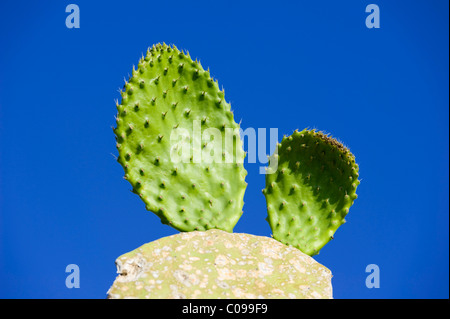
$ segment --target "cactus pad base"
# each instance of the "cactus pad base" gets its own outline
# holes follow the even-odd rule
[[[331,271],[294,247],[287,246],[272,238],[241,233],[229,233],[221,230],[213,229],[212,230],[181,233],[155,240],[119,257],[116,261],[118,275],[108,292],[108,298],[115,299],[119,298],[164,299],[184,298],[188,299],[255,298],[332,298]]]

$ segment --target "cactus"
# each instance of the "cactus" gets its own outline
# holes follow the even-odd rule
[[[310,256],[317,254],[323,246],[331,240],[338,227],[344,223],[350,207],[356,198],[356,189],[360,182],[358,178],[358,166],[355,162],[354,156],[348,149],[335,139],[323,133],[305,129],[300,132],[296,131],[290,136],[283,139],[269,160],[269,170],[273,161],[277,163],[276,171],[268,171],[266,178],[266,187],[262,190],[266,198],[268,214],[267,218],[273,233],[273,237],[283,243],[294,246]]]
[[[204,70],[199,62],[191,59],[189,54],[179,50],[174,46],[159,44],[148,49],[146,56],[141,58],[136,69],[133,67],[132,75],[125,84],[121,94],[121,103],[116,103],[118,114],[116,118],[117,125],[114,129],[119,154],[117,160],[124,167],[125,177],[132,186],[132,191],[140,196],[148,209],[160,217],[162,223],[167,224],[181,231],[205,230],[215,228],[231,232],[242,213],[243,199],[246,186],[245,177],[247,173],[243,166],[244,153],[239,135],[239,128],[230,109],[230,104],[225,101],[224,92],[219,89],[217,81],[212,79],[209,72]],[[203,160],[206,155],[213,157],[214,161]],[[211,155],[212,150],[220,149],[221,153]],[[234,135],[230,142],[226,143],[230,136],[230,131]],[[217,134],[204,135],[204,132],[212,132]]]
[[[332,298],[331,271],[297,249],[280,243],[272,238],[239,233],[230,233],[214,229],[206,231],[185,232],[165,237],[146,244],[117,258],[116,263],[118,275],[108,292],[108,298],[194,298],[198,299],[237,298]]]
[[[325,133],[306,129],[283,138],[270,158],[264,193],[267,205],[267,217],[274,239],[246,234],[230,234],[242,214],[247,172],[243,166],[244,153],[239,135],[239,127],[217,83],[197,60],[193,61],[187,53],[165,44],[156,44],[142,57],[121,91],[121,101],[116,103],[118,112],[114,129],[119,154],[117,160],[124,168],[125,178],[132,186],[132,191],[140,196],[149,211],[154,212],[162,222],[184,232],[148,243],[116,259],[119,275],[108,292],[109,298],[332,298],[331,272],[310,257],[318,253],[333,237],[336,231],[345,221],[345,217],[357,196],[359,169],[354,156],[343,144]]]

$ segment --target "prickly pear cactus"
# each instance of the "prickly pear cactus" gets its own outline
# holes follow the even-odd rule
[[[146,208],[159,216],[162,222],[182,231],[205,230],[213,228],[231,231],[242,214],[243,198],[246,186],[245,177],[247,173],[243,166],[244,153],[239,135],[239,127],[216,81],[211,78],[209,71],[205,71],[199,62],[192,60],[189,55],[172,46],[158,44],[148,50],[146,56],[141,58],[121,93],[122,99],[117,105],[118,114],[116,118],[117,126],[114,130],[119,154],[118,161],[125,170],[125,178],[133,186],[132,191],[139,195],[146,205]]]
[[[116,261],[118,275],[108,292],[108,298],[135,298],[146,299],[165,298],[208,299],[231,298],[332,298],[331,271],[297,249],[280,243],[272,238],[238,233],[230,233],[214,229],[206,231],[185,232],[162,238],[144,245],[119,257]]]
[[[338,141],[325,134],[311,130],[304,130],[300,132],[296,131],[290,136],[283,138],[282,142],[278,144],[275,152],[269,160],[269,170],[266,176],[266,186],[263,192],[266,198],[268,214],[267,218],[273,233],[273,237],[281,242],[295,247],[311,256],[317,254],[323,246],[331,240],[338,227],[344,223],[350,207],[357,197],[356,189],[360,182],[358,178],[358,166],[352,153]],[[277,162],[277,171],[270,171],[271,162]]]

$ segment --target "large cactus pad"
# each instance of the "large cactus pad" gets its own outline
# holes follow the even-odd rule
[[[359,184],[358,175],[358,166],[352,153],[338,141],[320,132],[304,130],[294,132],[291,136],[283,138],[282,142],[278,144],[276,151],[270,158],[269,170],[266,176],[266,188],[262,190],[266,198],[268,213],[268,221],[272,230],[274,238],[286,244],[296,247],[308,255],[316,255],[322,247],[332,239],[337,228],[345,222],[345,217],[357,196],[356,189]],[[274,163],[278,164],[276,171],[270,171]]]
[[[119,257],[116,261],[118,275],[108,292],[108,298],[192,298],[196,299],[205,298],[209,299],[228,298],[332,298],[331,271],[297,249],[282,244],[272,238],[241,233],[230,233],[213,229],[207,231],[182,233],[162,238],[144,245]]]
[[[125,170],[125,179],[131,183],[133,192],[139,195],[146,204],[146,208],[159,216],[162,222],[182,231],[203,230],[214,228],[231,231],[242,214],[243,198],[246,186],[245,177],[247,173],[243,166],[244,153],[239,135],[239,126],[235,121],[229,105],[224,98],[224,92],[219,89],[218,85],[197,61],[193,61],[189,55],[171,46],[158,44],[148,50],[146,56],[142,57],[123,88],[121,103],[117,103],[117,126],[114,130],[119,153],[118,160]]]

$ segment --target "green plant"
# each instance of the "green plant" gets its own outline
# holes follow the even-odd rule
[[[324,133],[313,130],[304,130],[300,132],[296,131],[289,137],[284,137],[274,153],[269,160],[269,170],[266,176],[266,186],[263,192],[266,198],[268,214],[267,218],[273,233],[274,238],[284,243],[296,247],[310,256],[317,254],[323,246],[331,240],[337,228],[345,222],[345,217],[357,196],[356,189],[360,182],[358,178],[358,166],[352,153],[338,141]],[[272,172],[270,167],[273,162],[277,162],[277,169]]]
[[[163,223],[182,231],[206,230],[215,228],[231,232],[242,214],[243,199],[246,186],[245,177],[247,173],[243,165],[245,155],[239,135],[239,127],[217,83],[198,61],[193,61],[187,53],[165,44],[158,44],[148,49],[146,56],[142,58],[121,92],[121,104],[117,103],[117,126],[114,130],[119,153],[118,160],[125,170],[125,178],[133,186],[132,191],[140,196],[148,209],[158,215]],[[270,158],[264,193],[266,198],[269,222],[274,238],[311,256],[317,254],[323,246],[331,240],[338,227],[345,222],[345,217],[357,196],[356,189],[359,184],[358,166],[352,153],[337,140],[321,132],[306,129],[283,138]]]
[[[117,160],[124,167],[125,177],[132,186],[132,191],[140,196],[147,208],[161,218],[161,222],[183,232],[203,231],[177,234],[148,243],[118,258],[116,262],[120,274],[108,293],[108,298],[230,298],[288,298],[332,298],[331,272],[310,257],[318,253],[333,237],[338,227],[343,224],[356,195],[359,174],[354,155],[341,143],[327,134],[313,130],[296,131],[290,136],[284,137],[270,157],[264,192],[267,205],[267,217],[274,239],[243,234],[230,234],[241,216],[247,175],[243,162],[245,155],[239,133],[239,128],[218,84],[202,66],[174,46],[156,44],[140,60],[121,92],[121,103],[116,102],[118,113],[114,130],[119,154]]]
[[[216,81],[211,78],[209,71],[205,71],[198,61],[193,61],[187,53],[165,44],[158,44],[148,49],[146,56],[141,58],[136,69],[133,67],[132,75],[125,84],[121,92],[122,100],[117,105],[118,113],[116,119],[117,125],[114,129],[119,154],[118,161],[124,168],[125,178],[133,187],[132,191],[140,196],[146,205],[147,209],[159,216],[162,222],[182,231],[204,230],[215,228],[231,232],[242,213],[243,198],[246,187],[245,177],[247,173],[243,166],[244,153],[238,131],[239,127]],[[222,161],[205,161],[203,157],[210,157],[214,150],[212,146],[220,148],[221,154],[213,153],[214,158]],[[230,131],[234,133],[231,142],[227,143]]]

